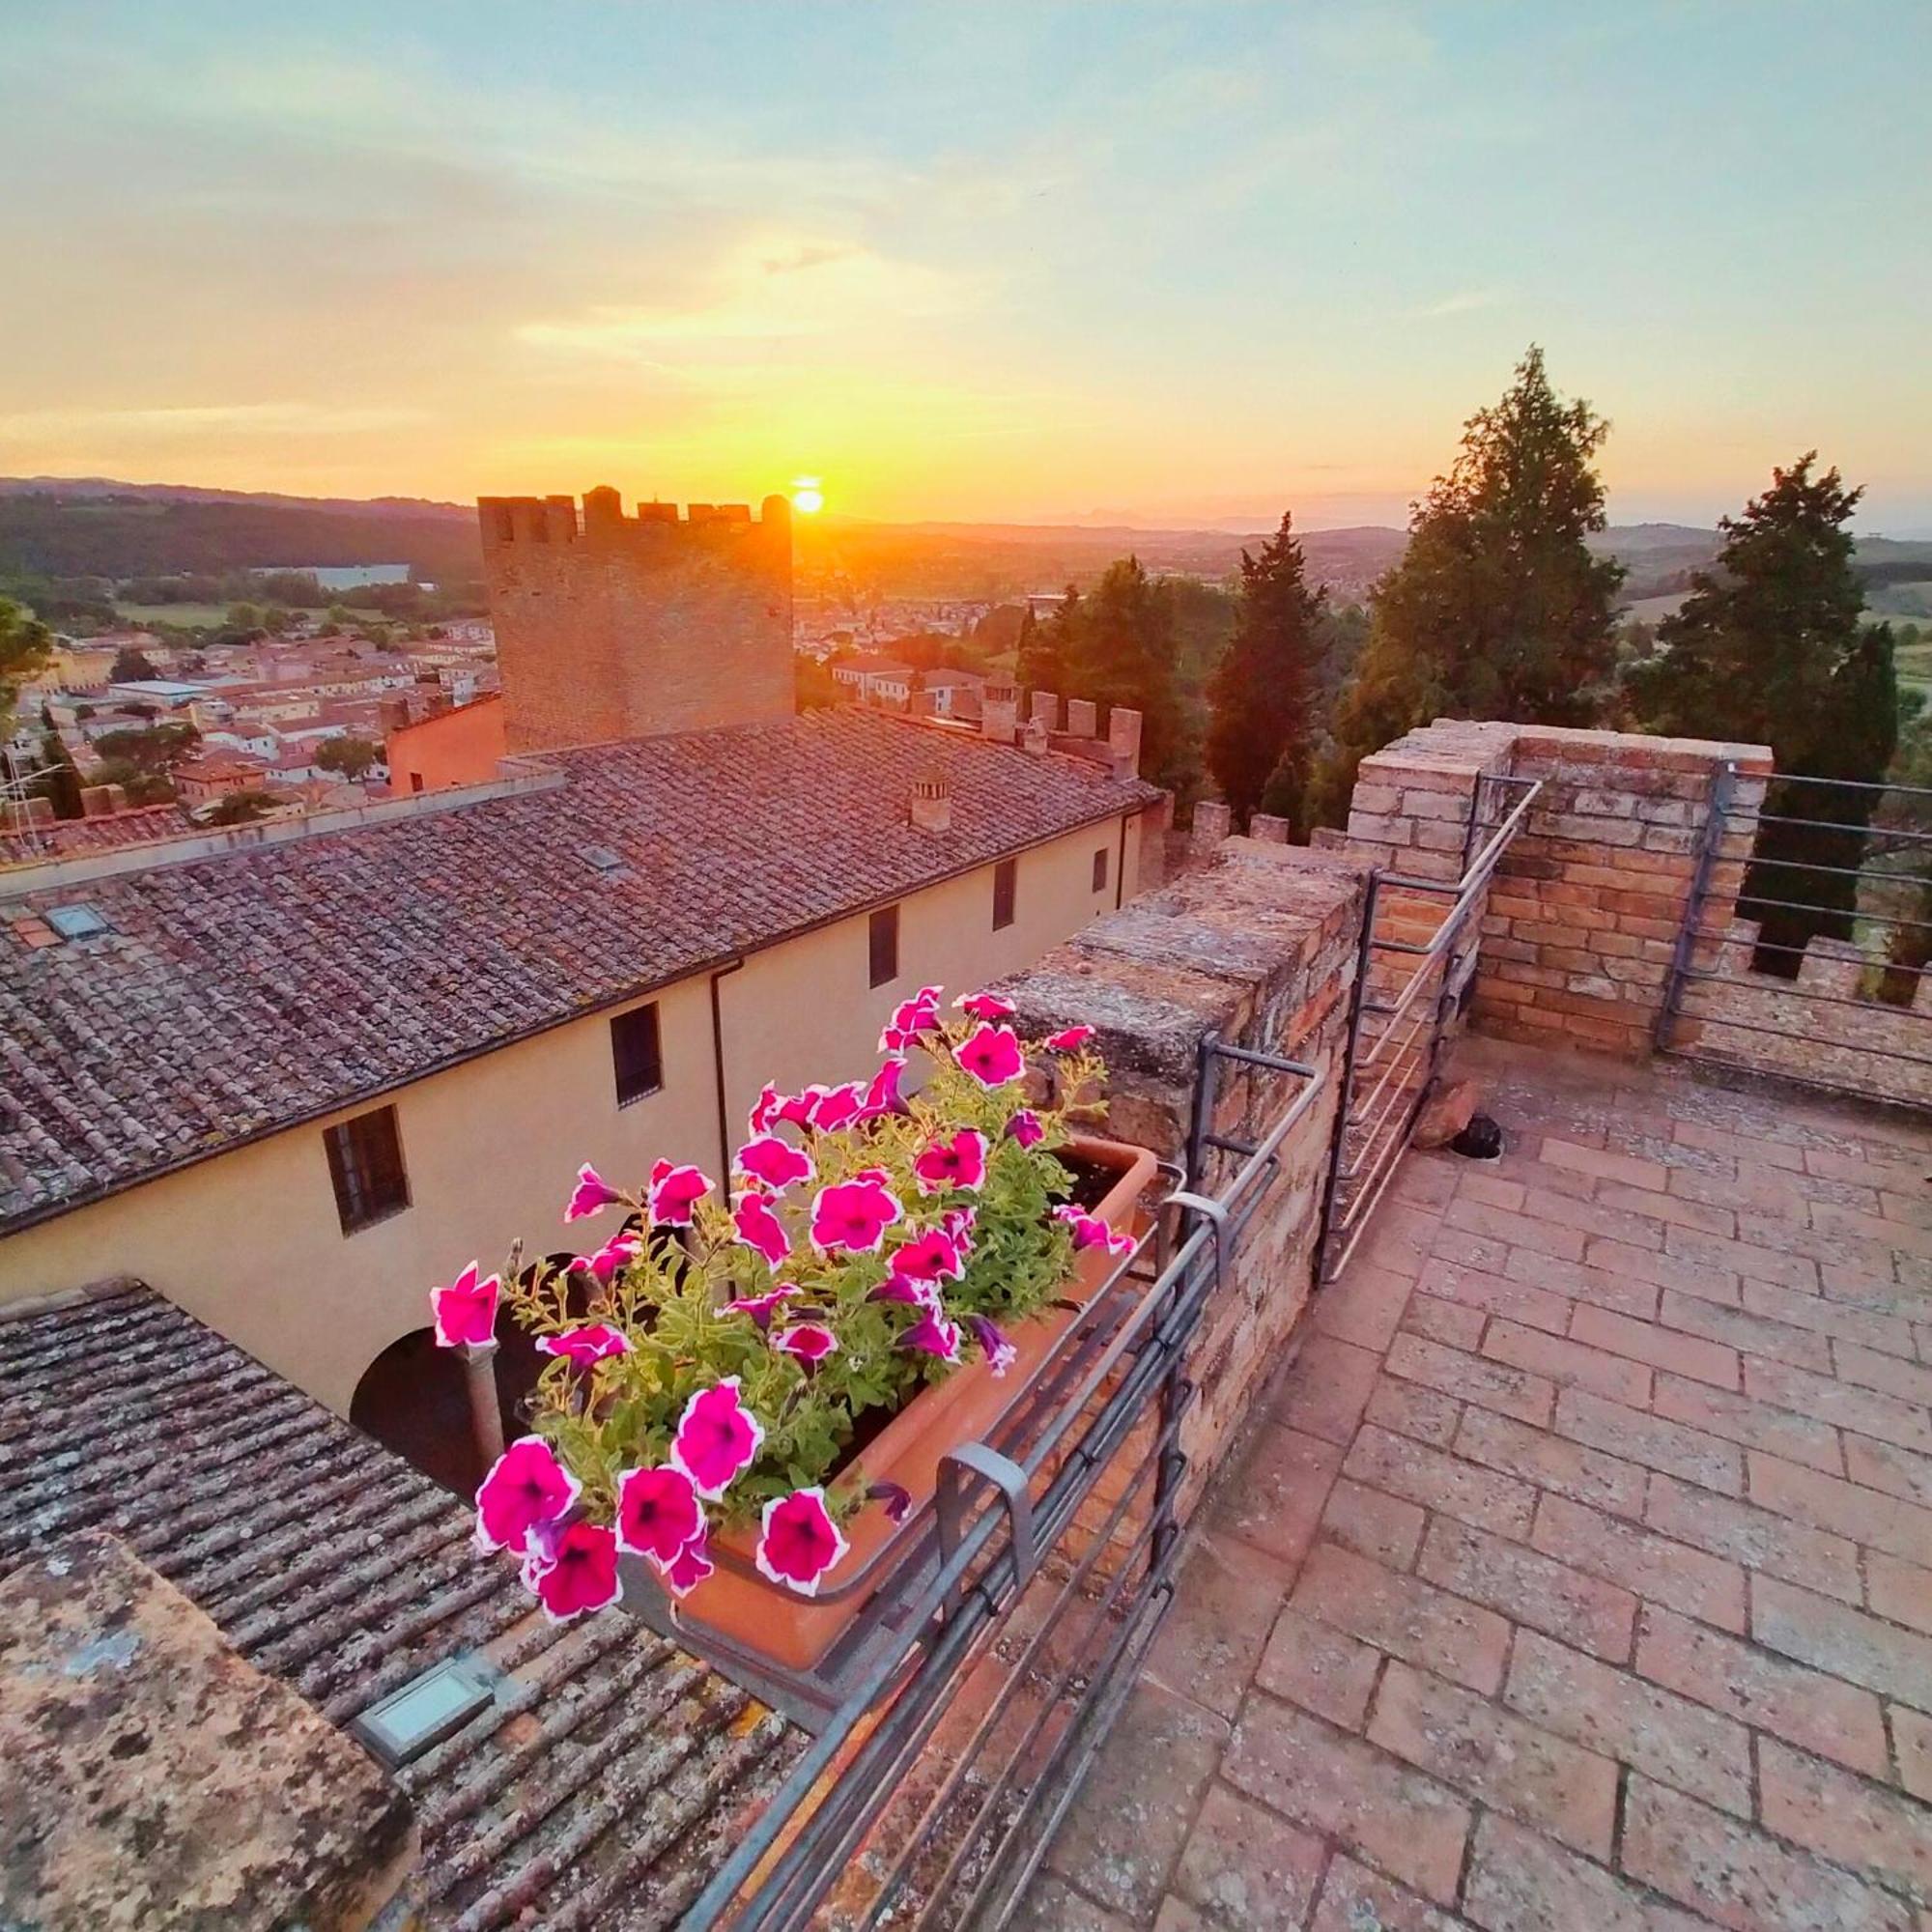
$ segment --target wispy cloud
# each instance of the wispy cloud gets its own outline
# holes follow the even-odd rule
[[[356,434],[391,430],[426,420],[426,412],[416,409],[330,407],[302,402],[276,402],[260,404],[183,406],[137,409],[77,409],[20,412],[0,417],[0,435],[111,434],[168,437],[189,432],[295,436]]]
[[[1457,291],[1409,312],[1414,319],[1436,319],[1490,309],[1503,305],[1510,298],[1508,290],[1491,288]]]

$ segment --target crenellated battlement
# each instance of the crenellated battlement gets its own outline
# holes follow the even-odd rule
[[[789,549],[790,502],[782,494],[766,497],[754,521],[750,503],[689,502],[681,515],[676,502],[640,499],[627,516],[618,490],[605,486],[584,493],[581,514],[576,499],[568,496],[478,497],[480,537],[486,554],[508,547],[595,545],[630,542],[645,545],[662,545],[696,535],[705,541],[746,533],[775,537],[781,531]]]

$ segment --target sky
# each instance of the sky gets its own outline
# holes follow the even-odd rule
[[[1614,519],[1711,522],[1812,445],[1866,489],[1865,530],[1932,533],[1932,5],[1904,4],[1252,4],[906,5],[405,0],[331,6],[0,4],[0,470],[348,496],[542,494],[613,483],[628,496],[749,500],[816,474],[831,508],[869,518],[1260,525],[1291,507],[1306,526],[1398,522],[1533,339],[1560,390],[1587,397],[1614,425],[1603,460]]]

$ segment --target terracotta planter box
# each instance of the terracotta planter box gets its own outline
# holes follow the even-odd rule
[[[1026,1393],[1051,1350],[1103,1285],[1115,1264],[1103,1251],[1082,1254],[1059,1299],[1008,1333],[1018,1354],[1004,1377],[995,1378],[983,1360],[976,1360],[918,1395],[864,1451],[864,1462],[870,1480],[897,1482],[913,1498],[913,1514],[904,1524],[894,1525],[881,1505],[870,1503],[844,1526],[851,1548],[825,1581],[829,1590],[857,1576],[902,1537],[923,1532],[916,1518],[934,1493],[940,1461],[960,1443],[984,1437]],[[783,1666],[801,1670],[815,1665],[851,1625],[872,1593],[862,1590],[831,1602],[803,1597],[757,1575],[753,1557],[757,1533],[748,1526],[713,1537],[717,1573],[675,1605],[677,1622],[710,1630]],[[1141,1231],[1140,1200],[1157,1171],[1151,1151],[1122,1143],[1076,1135],[1066,1150],[1088,1164],[1114,1170],[1118,1178],[1094,1210],[1116,1230]]]

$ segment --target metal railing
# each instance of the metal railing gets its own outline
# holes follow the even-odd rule
[[[1542,794],[1542,781],[1487,773],[1477,780],[1466,823],[1461,874],[1453,881],[1435,880],[1378,867],[1369,877],[1341,1075],[1341,1093],[1322,1213],[1319,1267],[1321,1282],[1333,1281],[1352,1256],[1380,1199],[1392,1182],[1434,1080],[1448,1024],[1474,971],[1482,914],[1492,877]],[[1403,925],[1434,924],[1426,940],[1404,936]]]
[[[1932,1107],[1932,789],[1777,772],[1771,774],[1762,809],[1739,801],[1734,766],[1721,766],[1657,1028],[1659,1049],[1716,1068],[1778,1075],[1830,1093]],[[1738,855],[1719,856],[1748,838],[1751,849],[1738,880]]]
[[[1188,1170],[1198,1173],[1205,1145],[1237,1152],[1239,1164],[1212,1197],[1178,1187],[1161,1204],[1164,1213],[1064,1338],[1022,1412],[942,1463],[937,1550],[909,1560],[860,1614],[866,1631],[838,1698],[781,1786],[681,1923],[781,1932],[804,1926],[867,1848],[863,1900],[841,1900],[840,1922],[854,1927],[1005,1924],[1128,1689],[1170,1598],[1180,1534],[1181,1428],[1196,1390],[1186,1372],[1188,1350],[1282,1162],[1285,1143],[1315,1103],[1323,1082],[1317,1066],[1209,1040],[1202,1042],[1203,1082],[1222,1058],[1300,1083],[1254,1144],[1236,1142],[1198,1121]],[[935,1738],[928,1780],[906,1776]]]

